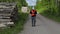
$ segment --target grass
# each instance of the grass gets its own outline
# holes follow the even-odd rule
[[[47,7],[43,7],[39,9],[36,10],[40,13],[40,14],[50,19],[58,22],[59,24],[60,20],[60,16],[51,15],[45,10],[49,10],[48,9]]]
[[[5,30],[0,30],[0,34],[16,34],[22,30],[23,30],[24,25],[28,16],[28,14],[27,13],[23,13],[19,12],[18,16],[18,20],[16,21],[15,22],[15,27],[9,28],[3,29]],[[2,0],[2,2],[5,1],[4,2],[8,1],[12,2],[16,1],[17,2],[18,10],[21,10],[22,5],[26,4],[25,0],[24,2],[23,0],[24,4],[22,4],[20,0],[13,0],[15,1],[11,0],[12,1],[8,0],[3,1],[5,0]]]
[[[50,19],[58,22],[59,24],[60,20],[60,16],[50,15],[52,13],[49,11],[45,11],[49,9],[47,8],[51,8],[49,7],[56,9],[53,13],[53,15],[55,11],[56,12],[57,11],[57,7],[55,5],[54,7],[54,2],[52,0],[52,2],[48,4],[48,2],[42,2],[38,1],[36,6],[36,10],[42,15]]]
[[[46,13],[39,13],[42,15],[46,17],[59,23],[60,21],[60,16],[49,15]]]
[[[15,27],[10,28],[6,28],[6,29],[0,31],[0,34],[17,34],[22,30],[23,30],[24,25],[27,19],[28,15],[27,13],[19,13],[18,15],[18,19],[19,20],[15,21]]]
[[[60,22],[60,16],[59,16],[49,15],[51,14],[46,11],[47,9],[48,11],[48,7],[47,6],[43,6],[41,7],[36,9],[40,14],[46,17],[55,21]],[[38,4],[38,6],[39,6],[39,5]]]
[[[45,9],[46,10],[49,8],[44,7],[36,10],[40,13],[43,13]]]

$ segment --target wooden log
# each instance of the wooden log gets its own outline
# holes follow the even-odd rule
[[[0,16],[0,19],[10,19],[10,17]]]
[[[14,25],[14,21],[16,20],[18,12],[18,9],[16,3],[0,3],[0,23],[2,23],[8,26],[10,26]]]
[[[7,26],[3,24],[0,24],[0,28],[3,28]]]
[[[0,14],[0,16],[11,16],[11,14]]]
[[[5,22],[9,21],[9,22],[13,20],[10,19],[0,19],[0,22]]]

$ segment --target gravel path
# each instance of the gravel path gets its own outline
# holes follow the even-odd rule
[[[30,15],[29,18],[27,22],[24,27],[24,30],[20,33],[18,34],[60,34],[60,24],[57,24],[57,22],[53,21],[42,16],[38,14],[37,13],[36,21],[37,19],[36,26],[37,27],[32,27],[31,24],[32,26],[31,22]]]

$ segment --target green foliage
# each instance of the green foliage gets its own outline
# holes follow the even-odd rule
[[[28,16],[28,14],[27,13],[23,13],[19,12],[20,11],[22,6],[27,6],[27,2],[26,4],[25,0],[0,0],[0,2],[8,2],[8,3],[12,2],[16,2],[18,7],[18,11],[19,9],[18,13],[19,11],[18,18],[18,19],[15,24],[15,27],[9,28],[3,29],[5,30],[0,31],[0,34],[16,34],[22,30],[23,30],[23,26]]]
[[[44,15],[45,16],[47,17],[50,18],[56,21],[60,22],[60,1],[58,2],[59,3],[59,5],[56,3],[56,0],[49,0],[49,1],[48,0],[43,0],[43,1],[41,1],[41,3],[38,2],[39,4],[37,5],[37,10],[39,10],[40,11],[40,14]],[[41,11],[41,8],[43,11]],[[48,6],[46,7],[46,6]],[[43,9],[42,8],[43,8]],[[46,9],[47,8],[47,9]]]
[[[60,9],[56,3],[56,0],[41,0],[43,1],[38,1],[36,7],[37,10],[40,10],[43,8],[47,8],[47,10],[46,10],[43,9],[42,13],[43,12],[46,13],[46,11],[48,15],[48,13],[50,14],[49,15],[59,16],[60,14],[60,10],[58,9]],[[48,12],[48,10],[50,10],[49,11],[51,12]]]
[[[23,30],[24,25],[28,17],[28,14],[26,13],[19,13],[18,15],[18,19],[19,20],[15,21],[15,27],[9,28],[3,29],[5,30],[0,30],[0,34],[16,34],[20,33],[21,30]]]
[[[0,0],[0,2],[10,2],[8,3],[12,2],[16,2],[19,9],[21,9],[22,6],[27,6],[27,4],[25,0]]]

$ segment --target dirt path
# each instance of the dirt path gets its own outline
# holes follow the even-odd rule
[[[32,26],[31,22],[30,15],[28,20],[24,27],[24,30],[20,33],[18,34],[60,34],[60,25],[58,24],[54,21],[48,19],[38,14],[37,13],[37,17],[36,20],[37,18],[36,27],[32,27],[31,24]]]

